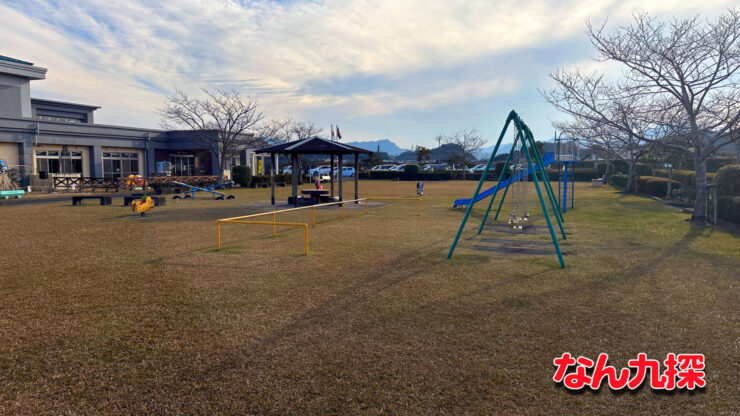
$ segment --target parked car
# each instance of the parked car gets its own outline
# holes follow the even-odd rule
[[[284,167],[280,172],[282,174],[292,174],[292,166],[286,166],[288,167]]]
[[[354,177],[355,175],[355,169],[352,167],[343,167],[342,172],[342,176],[345,177]],[[337,178],[336,171],[334,173],[334,177]]]
[[[486,164],[479,164],[470,169],[469,168],[469,172],[474,173],[478,173],[478,172],[482,173],[485,170]],[[491,166],[488,170],[489,173],[494,172],[495,172],[495,166]]]
[[[321,181],[330,181],[330,167],[326,165],[322,165],[308,170],[308,175],[312,181],[316,180],[317,178]]]
[[[395,165],[392,165],[388,164],[386,165],[377,165],[372,167],[371,170],[372,171],[388,171],[392,169]]]
[[[401,165],[397,165],[390,169],[391,171],[400,172],[404,171],[406,164],[399,164]]]

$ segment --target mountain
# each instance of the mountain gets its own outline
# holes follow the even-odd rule
[[[482,148],[475,153],[476,157],[482,160],[488,160],[495,146],[496,145],[491,146]],[[501,143],[498,150],[497,154],[507,154],[511,150],[512,144],[510,143]]]
[[[403,149],[399,147],[393,142],[387,139],[382,139],[378,140],[357,142],[359,141],[351,142],[346,142],[346,144],[358,147],[369,150],[374,152],[378,151],[378,146],[380,146],[380,151],[385,152],[392,156],[396,156],[408,150],[409,149]]]

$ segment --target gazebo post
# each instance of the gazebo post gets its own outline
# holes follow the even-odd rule
[[[330,153],[330,180],[331,196],[333,200],[334,194],[334,177],[333,175],[335,167],[334,160],[334,153]]]
[[[359,154],[355,152],[354,157],[354,194],[355,204],[358,204],[359,194],[358,182],[359,178]]]
[[[297,197],[298,177],[299,173],[296,168],[297,164],[297,154],[292,152],[291,157],[291,163],[292,169],[291,167],[292,177],[292,190],[293,202],[294,206],[298,207]]]
[[[337,170],[338,170],[337,174],[338,178],[338,186],[339,200],[342,201],[343,199],[343,177],[342,173],[343,165],[343,157],[342,153],[338,153],[338,166]]]
[[[271,158],[271,204],[275,206],[275,172],[277,168],[276,161],[276,156],[275,152],[270,154]]]

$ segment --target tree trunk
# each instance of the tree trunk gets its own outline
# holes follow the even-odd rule
[[[636,171],[636,161],[628,161],[628,168],[629,166],[627,182],[626,186],[624,190],[625,193],[636,192],[637,188],[635,183]]]
[[[672,185],[673,170],[671,166],[668,169],[668,178],[667,189],[665,197],[666,201],[667,200],[671,199]]]
[[[706,159],[702,154],[695,150],[694,154],[694,158],[696,181],[696,198],[694,206],[694,212],[692,213],[691,220],[692,225],[706,226],[706,214],[708,191],[706,172]]]

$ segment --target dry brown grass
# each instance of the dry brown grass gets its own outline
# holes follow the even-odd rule
[[[399,202],[376,207],[367,217],[360,208],[347,209],[348,219],[341,221],[338,209],[321,209],[318,228],[310,231],[311,254],[302,256],[302,230],[282,230],[274,239],[267,228],[230,224],[224,225],[224,250],[216,252],[214,219],[255,212],[244,205],[268,199],[268,190],[242,190],[234,201],[170,201],[146,218],[133,217],[127,208],[57,204],[0,207],[0,226],[4,238],[0,290],[0,414],[90,413],[283,414],[449,414],[678,413],[731,414],[738,411],[738,326],[740,239],[723,231],[689,229],[685,214],[652,201],[579,185],[575,210],[567,214],[566,270],[559,269],[555,256],[502,255],[472,249],[478,242],[470,224],[452,261],[443,259],[463,213],[449,209],[455,198],[472,194],[473,182],[427,183],[423,216],[416,217],[413,204]],[[635,393],[589,392],[573,395],[552,383],[552,359],[564,351],[592,357],[606,351],[618,367],[641,351],[656,359],[670,352],[697,352],[706,354],[708,388],[698,393],[656,394],[647,388]],[[410,197],[415,191],[413,183],[361,182],[361,195]],[[281,220],[309,222],[308,212],[281,215]]]

